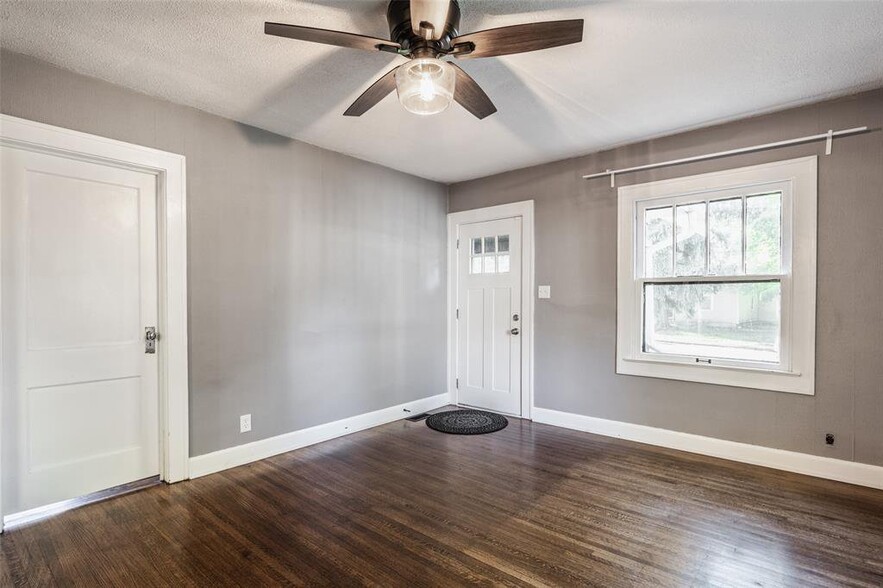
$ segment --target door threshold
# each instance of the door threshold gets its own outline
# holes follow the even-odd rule
[[[3,517],[3,532],[11,529],[39,521],[64,512],[90,504],[117,497],[157,485],[161,483],[160,476],[157,475],[95,492],[89,494],[24,511]]]
[[[461,408],[477,410],[499,414],[505,416],[514,418],[523,419],[522,414],[515,414],[502,411],[479,407],[461,403],[454,405]]]

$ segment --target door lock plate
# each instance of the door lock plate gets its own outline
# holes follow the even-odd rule
[[[155,327],[145,327],[145,353],[150,354],[156,353],[156,342],[158,338],[157,332]]]

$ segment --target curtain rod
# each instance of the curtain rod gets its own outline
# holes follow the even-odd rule
[[[591,179],[610,175],[611,187],[615,187],[615,176],[619,174],[671,166],[692,162],[701,161],[734,155],[759,151],[823,140],[826,140],[826,155],[831,155],[833,137],[845,136],[869,132],[867,125],[838,131],[830,130],[825,133],[771,143],[701,155],[632,167],[614,170],[609,169],[594,174],[582,175],[583,179]]]

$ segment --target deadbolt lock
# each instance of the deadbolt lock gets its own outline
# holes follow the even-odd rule
[[[516,314],[513,314],[512,320],[516,322],[519,321],[519,316],[516,312]]]

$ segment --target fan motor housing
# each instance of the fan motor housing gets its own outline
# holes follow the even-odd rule
[[[435,40],[426,39],[415,33],[411,22],[410,5],[410,0],[391,0],[388,7],[387,16],[390,32],[390,38],[401,45],[402,49],[406,50],[410,57],[435,57],[442,53],[447,53],[451,48],[451,40],[458,35],[461,14],[458,0],[450,0],[447,16],[443,31],[439,39]]]

